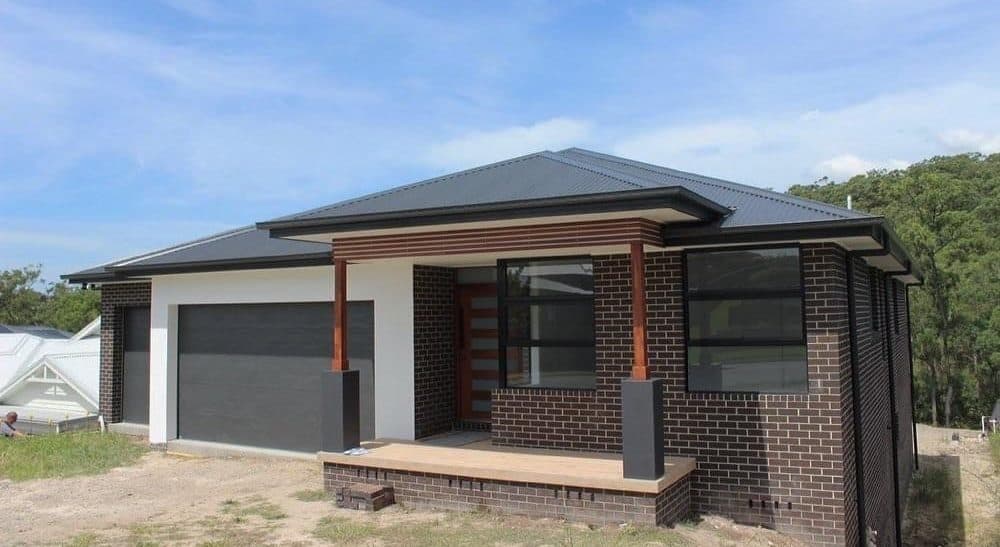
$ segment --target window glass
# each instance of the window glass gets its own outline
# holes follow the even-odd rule
[[[508,297],[542,296],[593,296],[593,277],[592,266],[589,260],[585,262],[575,259],[557,259],[527,262],[509,262],[506,267],[506,288]]]
[[[561,301],[542,303],[530,303],[522,302],[512,303],[507,307],[508,329],[507,335],[509,340],[521,341],[582,342],[593,344],[594,317],[592,299],[583,300]]]
[[[548,260],[518,260],[500,264],[502,273],[500,302],[501,326],[500,340],[502,367],[506,372],[504,379],[508,387],[566,388],[593,389],[596,383],[595,374],[594,312],[592,263],[589,258],[559,258]]]
[[[782,393],[795,393],[808,391],[805,346],[735,346],[703,347],[695,346],[688,349],[688,387],[694,391],[740,391]]]
[[[693,252],[687,255],[688,289],[693,292],[703,291],[797,290],[800,285],[799,257],[797,248],[769,248],[706,252]]]
[[[722,391],[784,393],[808,392],[806,343],[803,328],[803,301],[798,247],[783,248],[695,251],[686,254],[686,301],[688,390],[693,391]]]
[[[800,297],[786,298],[703,300],[692,300],[689,304],[689,336],[692,341],[711,339],[743,341],[772,340],[781,339],[798,340],[802,338],[802,301]]]
[[[595,347],[521,346],[509,346],[506,351],[507,365],[507,386],[512,387],[539,387],[593,389],[596,385],[595,372]]]

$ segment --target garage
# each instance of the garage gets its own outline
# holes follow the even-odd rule
[[[178,308],[178,374],[177,429],[179,438],[297,451],[318,451],[321,444],[321,375],[331,366],[333,315],[331,302],[300,303],[184,305]],[[348,302],[348,356],[350,367],[360,371],[361,395],[361,428],[363,440],[374,438],[374,309],[372,302]]]
[[[123,312],[123,323],[124,329],[123,346],[122,421],[137,424],[149,424],[149,392],[150,384],[149,367],[150,317],[150,308],[144,306],[126,307]]]

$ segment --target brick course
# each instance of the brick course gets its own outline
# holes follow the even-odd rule
[[[680,480],[658,494],[649,494],[526,483],[475,479],[473,478],[324,463],[324,487],[329,492],[335,492],[348,484],[367,483],[393,487],[396,501],[406,504],[440,509],[470,511],[486,509],[535,517],[560,518],[603,525],[630,522],[652,526],[673,523],[689,514],[690,485],[687,478]]]
[[[101,286],[101,322],[99,400],[99,411],[107,423],[121,422],[122,417],[122,397],[124,358],[123,335],[124,308],[132,306],[150,306],[151,284],[147,282],[136,283],[124,283],[106,284]]]
[[[416,265],[413,267],[414,367],[415,434],[418,438],[450,430],[456,418],[455,389],[455,324],[456,320],[454,299],[456,278],[454,269]]]

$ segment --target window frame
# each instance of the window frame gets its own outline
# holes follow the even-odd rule
[[[512,265],[576,260],[582,262],[588,262],[591,266],[591,275],[593,279],[593,257],[589,255],[566,255],[562,256],[527,257],[496,260],[497,276],[498,362],[499,368],[498,389],[563,390],[589,392],[596,391],[597,368],[596,345],[596,286],[588,296],[566,295],[526,296],[507,296],[507,266]],[[594,348],[594,369],[595,387],[565,387],[555,386],[509,385],[507,373],[507,349],[512,346],[517,347],[551,347]],[[582,340],[550,340],[510,339],[508,335],[508,304],[540,304],[556,302],[579,302],[589,301],[592,308],[592,317],[589,342]]]
[[[807,333],[805,270],[801,242],[758,245],[740,245],[684,249],[681,258],[683,316],[685,392],[692,393],[753,395],[781,395],[798,396],[809,393],[808,332]],[[697,347],[753,347],[800,346],[806,349],[806,386],[804,390],[788,391],[742,390],[735,391],[725,390],[693,390],[690,385],[690,374],[689,353],[692,343],[690,336],[690,300],[717,300],[728,298],[733,299],[758,299],[799,297],[801,304],[801,339],[771,339],[749,341],[721,339],[717,341],[699,340],[693,345]],[[731,291],[714,290],[699,293],[695,298],[691,298],[688,280],[688,255],[694,254],[714,253],[732,251],[749,251],[767,249],[795,249],[798,255],[799,269],[799,289],[745,290],[738,289]]]

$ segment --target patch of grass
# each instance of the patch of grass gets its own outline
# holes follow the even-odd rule
[[[0,476],[16,481],[55,477],[63,477],[104,473],[113,468],[134,464],[148,449],[124,435],[94,432],[80,432],[34,436],[15,439],[5,439],[0,444]]]
[[[964,534],[963,513],[960,478],[957,471],[943,464],[936,462],[928,462],[914,475],[911,486],[911,495],[908,513],[912,524],[907,544],[922,545],[946,545],[963,542]]]
[[[323,517],[312,534],[318,539],[335,544],[355,544],[364,539],[375,537],[377,528],[373,523],[357,521],[345,518],[333,517]]]
[[[555,545],[604,547],[610,545],[650,545],[679,546],[691,544],[682,535],[669,529],[633,526],[617,527],[588,527],[559,523],[543,522],[514,524],[507,518],[481,513],[450,513],[444,517],[430,522],[411,522],[382,526],[367,518],[355,519],[327,517],[320,520],[312,535],[320,540],[337,545],[353,545],[367,540],[390,545],[425,546],[534,545]]]
[[[226,500],[223,504],[223,512],[233,516],[236,522],[242,522],[247,517],[255,515],[267,520],[278,520],[287,518],[287,514],[281,510],[279,506],[259,496],[249,498],[241,503],[234,500]]]
[[[327,500],[331,498],[323,489],[314,489],[308,490],[301,490],[293,493],[291,497],[299,501],[306,502],[314,502]]]
[[[100,545],[98,536],[93,533],[85,533],[74,536],[64,545],[67,547],[95,547]]]

